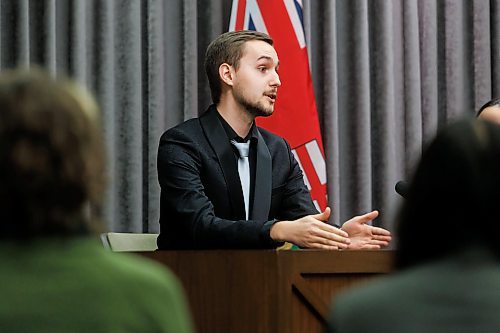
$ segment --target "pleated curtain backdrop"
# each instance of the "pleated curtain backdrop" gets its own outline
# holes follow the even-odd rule
[[[329,199],[336,223],[372,209],[379,209],[383,215],[376,222],[392,229],[394,207],[398,199],[393,186],[399,179],[408,179],[423,147],[442,125],[463,114],[471,114],[486,101],[500,95],[500,0],[304,0],[304,18],[313,78],[322,128],[327,166]],[[108,158],[109,189],[106,198],[104,218],[110,231],[158,232],[159,190],[156,167],[156,156],[159,137],[167,129],[202,112],[210,102],[210,93],[203,67],[204,52],[209,42],[228,28],[231,0],[213,0],[0,0],[0,65],[2,69],[39,64],[54,74],[68,74],[89,88],[96,96],[101,107]]]

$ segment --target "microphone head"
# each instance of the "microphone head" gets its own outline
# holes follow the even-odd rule
[[[405,181],[400,181],[396,183],[395,187],[395,191],[404,198],[406,199],[408,192],[409,188],[409,184]]]

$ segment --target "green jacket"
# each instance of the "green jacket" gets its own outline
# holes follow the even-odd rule
[[[168,270],[152,262],[130,255],[114,253],[106,250],[95,240],[83,238],[76,239],[53,239],[37,240],[22,244],[0,243],[0,331],[5,332],[83,332],[140,332],[144,333],[155,332],[189,333],[193,331],[191,321],[179,282]]]

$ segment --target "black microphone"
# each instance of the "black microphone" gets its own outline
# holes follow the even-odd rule
[[[404,198],[406,199],[408,192],[409,188],[409,184],[405,181],[400,181],[396,183],[395,187],[395,191]]]

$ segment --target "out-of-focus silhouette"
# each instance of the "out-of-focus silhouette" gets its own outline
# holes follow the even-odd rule
[[[500,127],[492,122],[469,119],[459,121],[449,126],[439,133],[424,153],[415,174],[399,217],[397,233],[399,246],[396,257],[396,274],[359,289],[355,289],[337,298],[333,306],[330,321],[330,332],[497,332],[500,328],[500,318],[497,314],[500,307],[500,290],[497,285],[500,280],[500,226],[498,212],[500,197]]]
[[[104,158],[97,106],[90,94],[73,82],[54,78],[40,70],[21,70],[2,73],[0,77],[0,263],[0,328],[5,332],[192,332],[191,324],[179,283],[169,271],[152,263],[104,250],[93,231],[98,225],[92,215],[98,209],[104,188]]]

